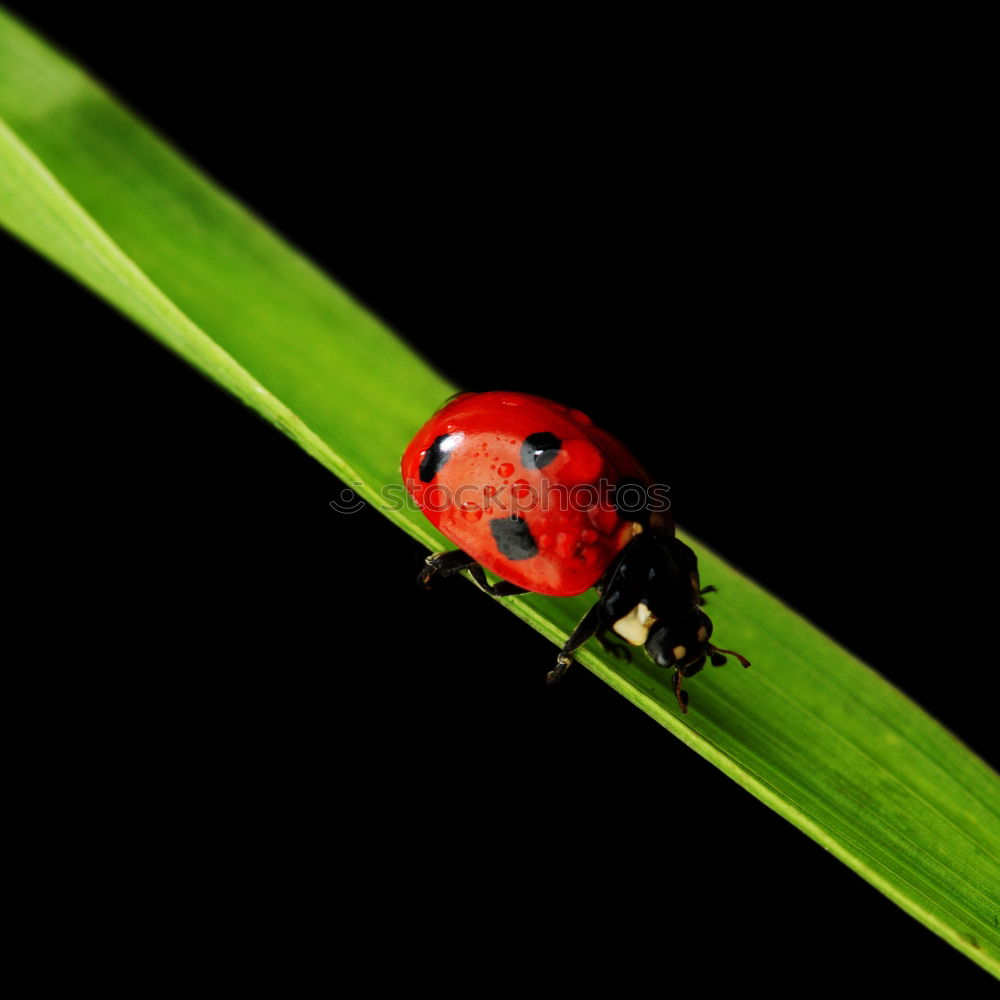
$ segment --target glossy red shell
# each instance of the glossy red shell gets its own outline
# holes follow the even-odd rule
[[[540,397],[511,392],[465,393],[449,401],[419,430],[402,458],[403,482],[430,521],[448,538],[493,573],[531,591],[557,596],[578,595],[597,583],[609,564],[633,536],[633,523],[621,515],[610,500],[615,487],[626,478],[650,486],[649,476],[623,444],[580,412]],[[523,460],[526,439],[539,435],[558,439],[558,451],[549,452],[541,469]],[[496,540],[513,517],[527,545],[515,552]],[[668,513],[662,514],[664,526],[673,527]]]

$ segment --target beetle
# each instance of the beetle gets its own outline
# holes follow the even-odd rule
[[[729,654],[748,668],[746,657],[710,643],[713,627],[702,606],[707,588],[701,588],[696,554],[676,536],[665,487],[658,486],[625,446],[580,411],[541,397],[517,392],[460,393],[445,403],[417,433],[402,457],[401,470],[406,487],[429,520],[460,549],[428,555],[418,580],[423,585],[467,570],[481,589],[496,597],[534,592],[556,596],[577,596],[594,586],[600,596],[562,646],[547,681],[559,681],[573,661],[573,654],[590,638],[612,632],[634,646],[642,646],[655,664],[674,670],[672,685],[681,711],[686,713],[688,699],[681,683],[701,670],[708,660],[720,666]],[[490,585],[486,569],[502,579]]]

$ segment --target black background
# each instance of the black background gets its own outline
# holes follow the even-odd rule
[[[12,432],[29,454],[11,538],[28,549],[23,774],[54,816],[28,863],[65,872],[54,911],[86,962],[105,970],[126,950],[154,968],[293,966],[331,979],[363,973],[421,983],[593,981],[607,972],[623,991],[687,980],[835,993],[859,981],[905,988],[942,975],[965,997],[985,992],[989,978],[581,669],[547,690],[552,647],[464,583],[422,595],[412,586],[423,552],[372,510],[345,519],[327,507],[340,485],[292,444],[43,262],[5,240],[5,291],[27,330],[14,377],[30,391],[12,413]],[[191,157],[357,295],[460,387],[534,391],[578,406],[621,437],[670,485],[678,521],[890,678],[995,763],[995,656],[990,647],[994,372],[979,303],[985,278],[976,131],[952,97],[977,82],[933,65],[875,73],[863,52],[809,75],[810,52],[783,65],[726,65],[708,40],[661,46],[637,25],[607,38],[558,27],[369,22],[341,16],[321,23],[293,3],[276,20],[244,20],[182,4],[153,17],[101,4],[74,12],[33,4],[23,12]]]

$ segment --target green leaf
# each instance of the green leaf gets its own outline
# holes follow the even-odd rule
[[[398,482],[397,459],[414,431],[452,388],[345,292],[168,147],[83,73],[5,14],[0,18],[0,222],[282,430],[376,506],[384,506],[375,484]],[[905,696],[775,599],[696,543],[705,577],[721,588],[711,605],[718,636],[756,661],[751,671],[708,671],[698,678],[695,710],[681,717],[666,677],[643,660],[624,665],[589,647],[579,659],[606,682],[994,976],[1000,973],[1000,780],[986,765]],[[506,601],[513,612],[558,644],[582,614],[589,601],[530,598]],[[385,514],[430,549],[443,543],[418,512],[388,509]]]

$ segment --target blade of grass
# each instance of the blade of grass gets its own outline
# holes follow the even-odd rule
[[[0,16],[0,222],[282,429],[368,500],[386,509],[378,488],[399,479],[395,462],[413,431],[452,389],[335,284],[181,158],[82,73],[6,15]],[[580,658],[596,674],[981,966],[999,975],[1000,785],[996,775],[916,705],[780,603],[698,545],[705,578],[721,585],[712,616],[733,647],[752,651],[758,668],[699,677],[697,712],[681,718],[665,677],[643,661],[624,665],[588,649]],[[568,633],[588,601],[532,598],[507,602],[515,613],[557,643]],[[441,542],[419,513],[389,508],[387,515],[429,548]]]

